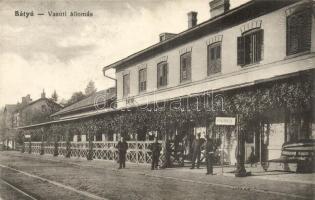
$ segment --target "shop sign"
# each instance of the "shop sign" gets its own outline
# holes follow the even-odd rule
[[[218,125],[235,125],[235,123],[236,119],[233,117],[216,117],[215,124]]]

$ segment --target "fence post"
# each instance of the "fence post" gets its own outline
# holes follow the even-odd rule
[[[53,156],[58,156],[59,152],[58,154],[58,140],[59,139],[55,138],[59,136],[55,136],[54,147],[54,151]]]
[[[22,142],[21,153],[24,153],[25,151],[25,137],[23,133]]]
[[[32,151],[31,146],[32,145],[31,142],[31,136],[29,139],[29,148],[28,152],[30,155]]]
[[[88,133],[88,149],[87,160],[93,160],[93,147],[92,138],[92,134],[90,133]]]
[[[139,161],[139,150],[138,145],[137,134],[135,135],[136,141],[136,150],[135,148],[136,154],[136,162],[138,165]]]
[[[44,136],[42,131],[42,137],[40,149],[40,155],[44,155]]]

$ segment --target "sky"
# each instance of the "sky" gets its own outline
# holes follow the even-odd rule
[[[157,43],[159,39],[158,35],[163,32],[179,33],[187,29],[187,13],[191,11],[198,11],[198,23],[208,20],[210,16],[209,0],[78,0],[0,0],[0,108],[6,104],[14,104],[21,101],[21,97],[30,94],[33,100],[38,99],[43,89],[49,98],[55,89],[59,95],[59,99],[69,99],[74,92],[83,91],[90,80],[94,81],[97,89],[101,90],[114,86],[114,82],[104,77],[102,73],[103,67],[126,57],[131,54]],[[85,12],[89,11],[93,13],[93,17],[69,17],[71,11]],[[48,11],[67,11],[68,17],[48,17]],[[15,16],[15,11],[34,11],[34,16],[27,18],[23,16]],[[230,0],[232,9],[249,0]],[[114,71],[110,71],[108,75],[114,75]],[[44,13],[44,16],[38,16],[37,13]]]

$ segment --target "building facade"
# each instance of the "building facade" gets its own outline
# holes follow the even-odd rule
[[[170,102],[179,99],[211,94],[218,95],[229,92],[241,95],[245,90],[256,95],[261,88],[272,97],[273,87],[282,87],[289,84],[286,93],[291,93],[290,88],[297,88],[301,85],[301,91],[307,93],[308,104],[312,102],[312,78],[315,66],[315,34],[314,1],[265,1],[253,0],[232,10],[228,9],[228,1],[215,1],[210,2],[211,18],[205,22],[197,25],[197,12],[188,12],[188,29],[178,34],[161,34],[159,43],[140,51],[104,68],[104,72],[111,68],[116,69],[117,87],[117,109],[144,107],[163,102]],[[275,159],[280,157],[283,144],[303,140],[310,140],[315,138],[315,131],[314,116],[312,116],[312,106],[302,106],[303,108],[294,109],[287,101],[285,106],[272,106],[264,108],[263,112],[256,113],[262,117],[249,123],[253,126],[247,129],[245,148],[246,159],[258,161]],[[219,137],[222,154],[225,154],[224,162],[231,164],[236,164],[236,148],[237,144],[235,130],[221,129],[215,128],[216,137]],[[190,144],[187,135],[195,135],[199,132],[206,135],[209,129],[213,130],[214,120],[209,118],[204,124],[193,123],[191,129],[181,139],[183,143]],[[222,98],[220,110],[227,110],[225,102],[232,100]],[[260,105],[253,105],[251,112],[253,116]],[[176,135],[180,132],[176,127],[172,134]],[[310,81],[309,85],[304,85],[303,79]],[[296,97],[296,101],[303,99],[303,97]],[[257,96],[253,95],[252,103]],[[311,92],[305,89],[311,87]],[[259,104],[264,103],[261,98]],[[241,110],[238,114],[244,114]],[[217,112],[212,112],[217,116]]]

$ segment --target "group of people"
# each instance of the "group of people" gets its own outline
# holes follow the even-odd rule
[[[121,137],[119,142],[118,143],[116,148],[118,149],[118,157],[119,169],[125,168],[126,154],[128,149],[128,145],[126,141],[125,141],[123,137]],[[150,147],[152,152],[152,156],[151,169],[153,170],[158,168],[160,153],[160,152],[162,148],[158,141],[156,137],[154,139],[154,143],[152,143]]]
[[[207,138],[205,146],[205,154],[207,169],[207,173],[205,174],[213,174],[213,161],[215,148],[214,145],[212,138],[211,140],[207,135]],[[196,164],[197,164],[197,168],[199,169],[200,165],[201,149],[203,142],[199,133],[197,136],[198,137],[194,139],[192,146],[193,151],[192,164],[191,169],[194,169]],[[152,155],[151,170],[154,170],[158,168],[160,153],[160,152],[162,148],[156,137],[154,139],[154,143],[151,144],[150,148],[152,152]],[[121,138],[117,145],[118,153],[119,154],[118,159],[119,165],[119,169],[125,168],[126,152],[127,154],[128,145],[126,141],[125,141],[123,137],[121,137]]]
[[[213,174],[213,168],[214,154],[215,148],[213,140],[208,136],[206,138],[205,150],[205,154],[207,169],[207,173],[205,174]],[[196,164],[197,164],[197,169],[199,169],[200,165],[201,149],[203,142],[199,133],[197,136],[198,137],[194,139],[192,146],[193,151],[192,164],[191,169],[194,169]]]

